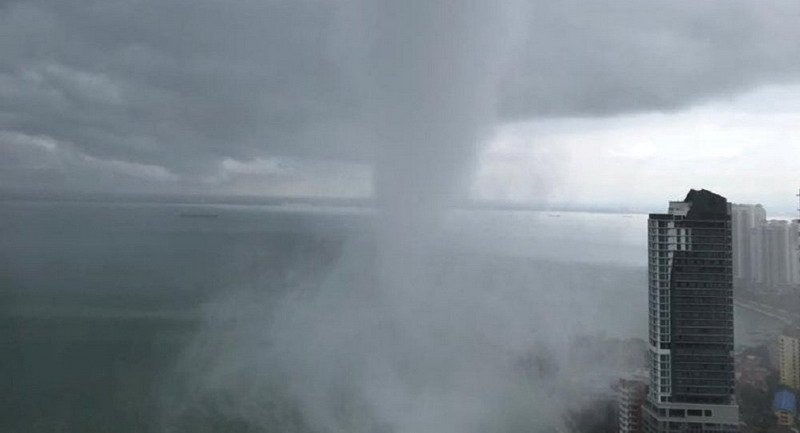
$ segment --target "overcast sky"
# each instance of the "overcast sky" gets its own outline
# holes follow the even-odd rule
[[[0,0],[0,186],[3,190],[210,193],[281,195],[365,196],[371,194],[376,139],[369,117],[373,68],[364,67],[374,50],[375,26],[365,19],[360,1],[303,0],[291,1],[245,0]],[[494,127],[480,149],[471,195],[479,199],[579,205],[661,206],[668,199],[680,199],[689,187],[706,187],[739,202],[762,202],[772,211],[788,213],[794,206],[800,175],[800,3],[793,0],[671,1],[576,0],[572,1],[515,1],[502,31],[508,41],[493,84],[497,98],[485,101],[494,114]],[[414,26],[414,13],[398,16],[399,25]]]

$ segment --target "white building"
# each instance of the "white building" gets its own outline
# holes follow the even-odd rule
[[[782,220],[767,220],[764,208],[760,205],[737,204],[731,206],[733,241],[734,278],[738,284],[752,290],[761,290],[773,292],[779,291],[783,292],[795,290],[800,284],[800,224],[797,220],[790,222]]]
[[[733,204],[731,207],[732,219],[733,241],[734,278],[749,281],[753,279],[756,269],[753,251],[758,249],[753,243],[754,235],[753,230],[762,227],[766,222],[766,210],[759,204],[755,205],[743,204]]]
[[[648,377],[645,373],[622,379],[617,383],[617,402],[619,433],[642,433],[644,428],[642,414],[642,407],[646,401]]]

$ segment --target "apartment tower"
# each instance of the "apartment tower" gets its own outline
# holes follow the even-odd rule
[[[734,396],[733,323],[732,251],[731,210],[726,198],[706,190],[691,190],[683,201],[670,202],[667,214],[650,214],[648,224],[649,288],[649,340],[650,384],[644,410],[645,431],[653,433],[671,432],[701,432],[732,433],[738,431],[738,408]]]
[[[617,397],[618,427],[618,433],[643,433],[642,407],[646,400],[648,382],[648,378],[644,375],[640,376],[635,376],[621,379],[616,385]]]
[[[779,363],[780,383],[785,386],[795,391],[800,390],[800,330],[796,329],[789,329],[782,334],[779,338]]]

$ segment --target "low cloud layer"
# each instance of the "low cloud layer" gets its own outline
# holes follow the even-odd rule
[[[501,113],[506,117],[527,118],[533,115],[560,116],[600,116],[642,111],[679,109],[701,101],[738,93],[766,83],[778,83],[796,80],[800,71],[800,46],[796,43],[800,30],[792,23],[800,17],[800,4],[788,1],[772,2],[768,5],[755,1],[708,2],[647,0],[633,3],[620,0],[587,2],[574,0],[563,2],[537,2],[530,4],[526,25],[527,39],[520,49],[518,61],[509,69],[502,87]]]
[[[380,95],[371,83],[387,81],[374,74],[391,72],[392,52],[375,53],[376,28],[370,25],[360,2],[278,1],[76,0],[72,1],[24,0],[1,2],[0,81],[0,159],[22,161],[12,168],[2,168],[6,186],[53,187],[47,175],[74,155],[127,168],[104,185],[146,189],[154,173],[179,180],[176,190],[192,185],[207,188],[207,179],[230,178],[224,162],[277,158],[354,161],[369,164],[374,158],[373,112]],[[649,0],[633,4],[621,1],[519,2],[506,26],[511,44],[494,81],[499,122],[545,117],[602,116],[653,110],[672,110],[768,84],[792,82],[800,75],[799,4],[781,0],[765,5],[757,1],[707,2]],[[85,164],[76,164],[63,173],[80,188],[82,176],[93,177]],[[397,16],[397,28],[416,26],[414,13]],[[55,147],[46,152],[20,144],[45,139]],[[420,47],[440,42],[419,40]],[[370,62],[383,61],[383,69]],[[487,47],[459,47],[480,50]]]

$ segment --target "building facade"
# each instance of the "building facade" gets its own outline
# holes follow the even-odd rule
[[[794,330],[793,331],[784,333],[779,338],[779,365],[780,383],[785,386],[794,390],[800,390],[800,331]]]
[[[761,205],[731,204],[733,232],[734,283],[742,289],[774,293],[778,292],[789,293],[797,291],[800,284],[800,221],[766,220],[766,210]]]
[[[766,210],[759,204],[754,205],[744,204],[732,204],[731,209],[732,213],[733,235],[734,249],[733,247],[734,270],[734,277],[747,282],[753,281],[757,272],[756,258],[754,253],[757,249],[753,242],[758,242],[758,234],[754,233],[754,230],[759,229],[766,224]]]
[[[730,206],[725,198],[706,190],[691,190],[683,201],[670,202],[667,214],[651,214],[648,223],[649,289],[649,340],[650,386],[643,412],[646,432],[719,432],[730,433],[738,431],[738,411],[734,390],[735,377],[733,353],[733,270],[731,215]]]
[[[640,377],[625,378],[621,379],[617,385],[617,391],[618,429],[619,433],[643,433],[644,429],[642,414],[642,408],[646,400],[648,382],[646,377]]]
[[[763,287],[775,291],[784,291],[791,290],[798,282],[798,232],[797,223],[780,220],[771,220],[760,228],[761,254],[759,253],[761,274],[755,281]]]

